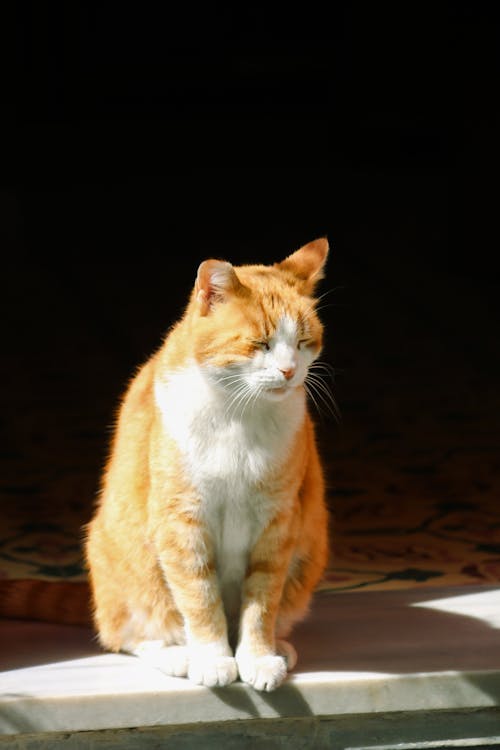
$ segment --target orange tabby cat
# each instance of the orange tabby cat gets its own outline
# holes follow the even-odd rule
[[[327,240],[321,238],[299,249],[279,264],[235,267],[217,259],[201,263],[194,288],[182,319],[171,329],[164,343],[133,379],[122,403],[98,509],[88,529],[86,549],[95,606],[95,620],[103,647],[134,653],[170,675],[187,676],[198,685],[223,686],[239,678],[259,690],[276,689],[296,663],[295,649],[283,639],[305,614],[314,588],[324,570],[327,554],[327,518],[322,471],[316,447],[313,425],[307,411],[304,380],[322,345],[322,326],[315,311],[314,288],[322,273],[328,250]]]

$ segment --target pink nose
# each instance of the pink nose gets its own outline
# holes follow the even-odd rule
[[[281,371],[286,379],[286,380],[290,380],[293,376],[295,372],[295,368],[289,368],[285,370],[282,369]]]

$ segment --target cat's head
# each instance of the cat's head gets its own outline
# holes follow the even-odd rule
[[[225,261],[207,260],[200,265],[190,304],[192,340],[195,359],[209,377],[236,400],[251,403],[259,399],[282,400],[303,384],[310,366],[321,351],[323,328],[315,309],[316,301],[313,296],[316,284],[321,279],[328,252],[327,239],[318,239],[304,246],[279,263],[270,266],[258,265],[234,267]]]

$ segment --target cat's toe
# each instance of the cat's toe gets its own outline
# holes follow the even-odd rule
[[[186,647],[178,645],[168,646],[163,646],[161,641],[147,641],[140,644],[133,652],[143,661],[169,676],[182,677],[186,677],[188,670],[188,651]]]
[[[238,657],[238,667],[241,680],[251,685],[256,690],[269,692],[277,688],[285,679],[287,675],[287,664],[286,660],[283,656],[273,654],[255,657],[248,655]]]
[[[188,670],[188,654],[186,646],[171,646],[162,649],[158,654],[156,667],[167,675],[178,677],[186,677]]]
[[[219,656],[203,659],[196,658],[189,661],[188,676],[190,680],[196,684],[203,685],[210,687],[220,687],[225,686],[235,681],[238,676],[238,671],[235,659],[231,656]]]
[[[296,650],[292,644],[287,641],[281,640],[276,640],[276,650],[279,655],[284,657],[286,661],[288,671],[293,670],[297,663],[297,659],[298,659]]]

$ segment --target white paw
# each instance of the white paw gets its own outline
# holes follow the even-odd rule
[[[284,657],[286,661],[287,667],[287,672],[293,670],[297,663],[297,653],[293,645],[287,641],[281,640],[276,640],[276,650],[279,655]]]
[[[255,690],[264,691],[271,691],[277,688],[285,679],[287,675],[287,662],[284,656],[268,654],[270,655],[256,656],[252,655],[247,652],[237,652],[236,659],[241,680],[253,686]]]
[[[133,652],[144,662],[170,676],[181,677],[186,677],[188,670],[188,651],[186,646],[172,645],[174,646],[163,646],[162,641],[144,641]]]
[[[227,685],[235,681],[238,675],[238,671],[235,659],[231,656],[223,656],[207,655],[202,658],[198,652],[194,655],[189,657],[188,678],[196,684],[203,685],[210,687],[219,687]]]
[[[188,651],[188,677],[193,683],[210,687],[218,687],[227,685],[235,681],[238,676],[237,666],[231,649],[226,639],[202,644],[191,641]]]

